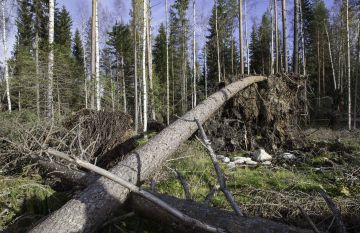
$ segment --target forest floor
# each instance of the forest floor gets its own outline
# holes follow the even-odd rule
[[[236,200],[246,214],[250,216],[261,216],[279,222],[306,228],[310,228],[297,206],[301,206],[314,221],[320,229],[334,232],[335,226],[332,215],[318,191],[324,189],[340,208],[349,232],[360,232],[360,167],[360,131],[355,131],[319,129],[309,129],[303,132],[302,141],[306,138],[306,143],[299,148],[289,152],[296,154],[296,160],[288,161],[280,158],[280,154],[273,154],[274,158],[271,165],[246,166],[242,165],[230,170],[224,163],[222,166],[229,188]],[[60,185],[57,180],[43,178],[38,175],[35,165],[24,166],[21,173],[10,175],[0,174],[0,231],[10,224],[6,232],[25,232],[28,227],[37,220],[60,207],[75,193],[80,190]],[[189,184],[192,199],[199,202],[203,202],[209,192],[216,183],[216,175],[209,156],[201,143],[194,139],[185,143],[166,163],[162,170],[156,174],[154,178],[157,182],[156,191],[178,197],[184,198],[184,190],[176,174],[175,169],[182,174]],[[162,227],[134,215],[121,212],[119,221],[106,224],[100,232],[171,232],[171,230]],[[221,193],[216,193],[210,205],[221,208],[231,209]],[[220,150],[218,153],[232,158],[238,156],[247,156],[248,152],[239,151],[228,153]]]

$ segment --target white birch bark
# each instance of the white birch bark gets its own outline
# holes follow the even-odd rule
[[[48,79],[47,108],[47,117],[49,118],[53,118],[54,109],[53,104],[53,78],[54,58],[54,50],[53,46],[54,40],[54,6],[55,8],[54,0],[49,0],[49,46],[50,48],[48,56]]]
[[[165,8],[166,22],[166,109],[167,125],[171,124],[170,123],[170,102],[169,77],[169,37],[168,18],[168,0],[166,0]]]
[[[244,74],[244,57],[243,40],[243,19],[242,4],[243,6],[242,0],[239,0],[239,50],[240,68],[240,73],[241,75]]]
[[[197,103],[197,99],[196,84],[197,75],[196,70],[196,7],[195,0],[193,0],[193,108],[196,107]]]
[[[7,100],[8,110],[10,113],[12,109],[11,102],[10,92],[9,75],[8,67],[7,54],[7,47],[6,28],[5,7],[5,0],[2,0],[2,6],[1,4],[2,12],[2,27],[3,31],[2,40],[3,44],[4,60],[4,76],[6,87],[6,92]]]
[[[247,0],[244,0],[244,13],[245,29],[245,38],[246,54],[247,70],[247,74],[250,75],[250,54],[249,47],[248,32],[248,28],[247,11]]]
[[[218,81],[220,84],[221,80],[221,73],[220,58],[219,41],[218,24],[218,15],[217,4],[217,0],[215,0],[215,22],[216,38],[217,55],[218,77]]]
[[[287,29],[286,20],[286,0],[282,0],[282,19],[283,37],[283,47],[284,65],[284,72],[287,73],[288,71],[288,66],[287,49]]]
[[[83,13],[82,11],[81,22],[81,31],[82,39],[83,55],[83,61],[84,77],[84,81],[85,105],[85,109],[88,109],[88,86],[87,88],[88,80],[88,71],[86,61],[87,61],[86,56],[85,36],[85,25]]]
[[[134,87],[135,91],[134,96],[135,101],[134,99],[135,104],[134,109],[134,116],[135,132],[138,133],[139,117],[138,90],[138,75],[137,52],[137,29],[136,22],[137,24],[136,7],[136,0],[132,0],[133,16],[133,23],[134,43]]]
[[[101,109],[101,93],[100,75],[99,70],[100,66],[99,45],[99,28],[98,17],[97,0],[95,0],[96,4],[95,5],[95,12],[96,10],[95,18],[96,22],[95,27],[95,39],[96,43],[95,47],[96,63],[95,67],[96,69],[96,107],[97,111],[100,111]]]
[[[143,39],[142,58],[142,69],[143,73],[142,75],[143,95],[143,132],[146,133],[147,131],[147,114],[148,116],[147,110],[148,112],[147,105],[148,100],[147,97],[147,89],[146,70],[146,42],[147,14],[147,0],[143,0],[143,36],[142,41]]]
[[[332,53],[331,46],[330,38],[329,35],[326,23],[324,21],[324,26],[327,38],[328,46],[329,55],[331,64],[333,79],[334,88],[336,91],[337,87],[336,79],[334,66]]]
[[[97,0],[92,0],[92,22],[91,41],[91,83],[90,87],[91,99],[91,109],[95,109],[95,104],[96,86],[96,51],[96,24]]]
[[[351,68],[350,55],[351,57],[350,51],[350,47],[349,28],[349,7],[348,0],[344,0],[346,13],[346,40],[347,58],[346,65],[347,71],[348,91],[348,128],[350,131],[352,127],[351,124],[351,100]]]
[[[151,21],[151,9],[150,0],[148,0],[147,13],[147,28],[146,26],[147,32],[147,44],[148,64],[148,68],[149,86],[150,102],[151,118],[152,120],[156,120],[155,103],[154,97],[153,82],[153,69],[152,48],[152,40]]]

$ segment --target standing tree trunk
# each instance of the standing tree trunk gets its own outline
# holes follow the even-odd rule
[[[240,73],[241,75],[244,74],[244,65],[243,42],[243,19],[242,4],[242,0],[239,0],[239,50],[240,68]]]
[[[204,51],[205,55],[204,62],[204,74],[205,72],[204,77],[205,75],[204,79],[205,77],[205,98],[209,97],[208,96],[208,80],[207,65],[207,48],[205,45]]]
[[[299,19],[298,12],[298,7],[299,3],[298,0],[294,0],[294,37],[293,46],[294,50],[293,52],[294,56],[293,61],[293,72],[297,74],[299,73],[299,53],[298,34],[298,17]]]
[[[320,40],[319,31],[317,31],[317,42],[316,40],[317,46],[317,61],[318,65],[317,63],[318,75],[318,106],[320,106],[321,102],[321,67],[320,50]]]
[[[274,16],[275,26],[274,24],[275,30],[275,73],[278,73],[279,71],[279,44],[278,23],[278,17],[277,4],[277,0],[274,0]]]
[[[195,0],[193,0],[193,108],[196,107],[197,103],[197,99],[196,84],[197,73],[196,72],[196,9]]]
[[[219,41],[218,24],[218,11],[217,0],[215,0],[215,24],[216,36],[216,40],[217,56],[217,61],[218,81],[220,84],[221,80],[221,73],[220,58],[220,54]]]
[[[330,39],[326,23],[324,21],[324,26],[327,38],[328,46],[329,55],[331,64],[332,72],[333,77],[334,89],[337,90],[337,86],[335,72],[333,59],[332,54]]]
[[[38,32],[36,32],[35,37],[35,59],[36,77],[36,101],[37,117],[40,118],[40,77],[39,60],[39,39]]]
[[[170,100],[169,75],[169,38],[168,19],[168,0],[166,0],[165,10],[166,20],[166,121],[168,126],[170,123]]]
[[[96,78],[96,31],[96,24],[97,4],[97,0],[92,0],[92,21],[91,40],[91,86],[90,90],[91,94],[91,108],[94,109],[95,109],[95,101],[96,87],[94,86]]]
[[[147,97],[148,97],[147,90],[146,70],[146,42],[147,22],[147,0],[143,0],[143,36],[142,41],[143,39],[142,58],[142,69],[143,75],[142,73],[143,97],[143,132],[146,133],[147,131],[147,120],[148,115],[147,110],[148,112],[147,105],[148,100]]]
[[[288,67],[287,50],[287,37],[286,14],[286,0],[282,0],[282,19],[283,37],[283,53],[284,61],[283,59],[284,67],[284,72],[287,73],[288,71]]]
[[[53,119],[54,108],[53,105],[53,78],[54,58],[54,9],[55,5],[54,4],[54,0],[49,0],[49,44],[48,65],[48,79],[47,108],[47,117]]]
[[[3,24],[2,25],[3,33],[2,40],[3,44],[4,60],[4,77],[6,85],[6,92],[8,108],[9,113],[12,110],[10,93],[9,74],[8,68],[7,51],[7,47],[6,28],[5,7],[5,0],[2,0],[2,7],[1,5],[2,11],[2,20]]]
[[[247,74],[250,75],[250,60],[249,49],[248,34],[248,30],[247,13],[247,0],[244,0],[244,12],[245,28],[245,37],[246,53],[247,70]]]
[[[82,26],[81,26],[82,44],[83,49],[84,47],[83,58],[83,63],[84,77],[84,81],[85,105],[85,109],[88,109],[88,75],[89,73],[87,67],[87,61],[85,49],[86,48],[85,43],[85,25],[83,13],[81,17],[81,22]]]
[[[122,55],[121,59],[121,63],[122,77],[122,87],[123,91],[122,89],[123,95],[123,110],[126,114],[127,112],[127,103],[126,90],[125,73],[124,57]]]
[[[134,90],[135,88],[134,99],[135,104],[134,108],[135,116],[134,115],[135,132],[138,133],[138,123],[139,119],[138,112],[139,114],[138,101],[138,80],[137,73],[138,75],[137,62],[137,29],[136,25],[137,21],[136,12],[136,0],[132,0],[133,16],[133,23],[134,43]]]
[[[306,76],[306,65],[305,48],[305,38],[303,20],[303,16],[302,12],[301,1],[299,5],[300,19],[300,31],[302,47],[302,59],[303,71],[303,75]],[[305,90],[307,89],[305,86]]]
[[[99,73],[100,65],[99,42],[99,30],[98,15],[97,4],[97,0],[93,0],[95,1],[95,13],[96,11],[95,18],[95,42],[96,40],[95,47],[96,65],[95,64],[96,70],[96,105],[97,111],[100,111],[101,109],[101,104],[100,85],[100,75]]]
[[[346,66],[347,70],[346,75],[347,73],[348,91],[348,128],[350,131],[352,127],[351,126],[351,72],[350,55],[351,57],[350,51],[350,47],[349,28],[349,7],[348,0],[344,0],[346,13],[346,43],[347,57]]]
[[[355,85],[354,103],[353,112],[353,119],[354,123],[353,124],[353,128],[356,129],[357,127],[357,116],[358,104],[357,100],[358,96],[358,86],[359,74],[360,72],[358,72],[358,74],[356,78]],[[358,45],[357,58],[358,66],[360,64],[360,23],[358,23]],[[360,66],[357,68],[360,69]]]
[[[151,21],[151,9],[150,0],[148,0],[147,13],[147,44],[148,64],[148,69],[149,85],[150,103],[151,115],[151,119],[155,121],[156,120],[155,103],[154,97],[153,82],[153,70],[152,63],[153,65],[152,52],[152,40]]]
[[[270,74],[274,74],[274,22],[273,18],[274,19],[273,15],[270,16],[271,26],[271,38],[270,55]],[[269,4],[270,10],[270,14],[273,10],[272,3],[270,0]]]

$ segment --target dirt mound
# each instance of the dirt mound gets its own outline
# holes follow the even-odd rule
[[[292,140],[292,132],[297,131],[300,120],[305,117],[304,85],[305,79],[299,76],[277,75],[279,76],[270,76],[267,81],[253,85],[237,95],[226,104],[218,113],[218,114],[209,121],[206,126],[208,132],[217,149],[229,151],[241,150],[251,150],[259,147],[263,147],[271,151],[275,151]]]

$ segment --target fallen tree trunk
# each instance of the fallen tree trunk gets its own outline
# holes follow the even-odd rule
[[[257,76],[252,76],[233,83],[220,90],[212,95],[196,107],[187,113],[180,119],[176,121],[153,138],[145,145],[128,154],[124,160],[120,162],[113,168],[109,171],[134,184],[139,184],[150,176],[173,152],[197,130],[197,125],[193,120],[196,118],[202,124],[211,116],[229,99],[241,90],[254,83],[262,81],[267,77]],[[52,214],[33,228],[30,232],[64,233],[71,232],[94,232],[103,222],[112,217],[113,212],[120,207],[129,194],[129,190],[114,182],[106,178],[98,178],[98,180],[88,187],[76,198],[69,201],[60,209]],[[192,121],[186,121],[182,119],[187,119]]]
[[[154,195],[178,210],[187,215],[202,222],[224,230],[230,233],[288,233],[311,233],[311,230],[305,230],[285,225],[261,218],[255,217],[246,217],[240,216],[228,211],[210,207],[193,201],[180,199],[161,194],[154,193]],[[131,208],[134,212],[147,218],[156,221],[156,222],[170,226],[179,232],[202,232],[197,229],[195,231],[172,216],[168,214],[163,210],[148,200],[133,192],[129,203]]]
[[[284,224],[277,223],[263,218],[255,217],[245,217],[236,215],[232,212],[216,208],[209,207],[205,204],[198,203],[190,200],[185,200],[158,193],[151,192],[152,194],[166,203],[170,206],[180,211],[184,214],[199,221],[230,233],[241,233],[245,232],[250,233],[286,233],[290,232],[297,233],[311,233],[312,231],[289,226]],[[189,228],[193,232],[209,232],[202,229],[194,226],[194,224],[190,224],[170,214],[165,210],[147,199],[136,193],[131,193],[131,197],[126,204],[126,209],[127,209],[155,222],[169,226],[178,232],[190,232]],[[67,181],[84,186],[91,185],[96,178],[96,175],[72,170],[62,165],[53,166],[48,164],[51,162],[43,163],[43,161],[39,164],[52,174],[54,171]]]

